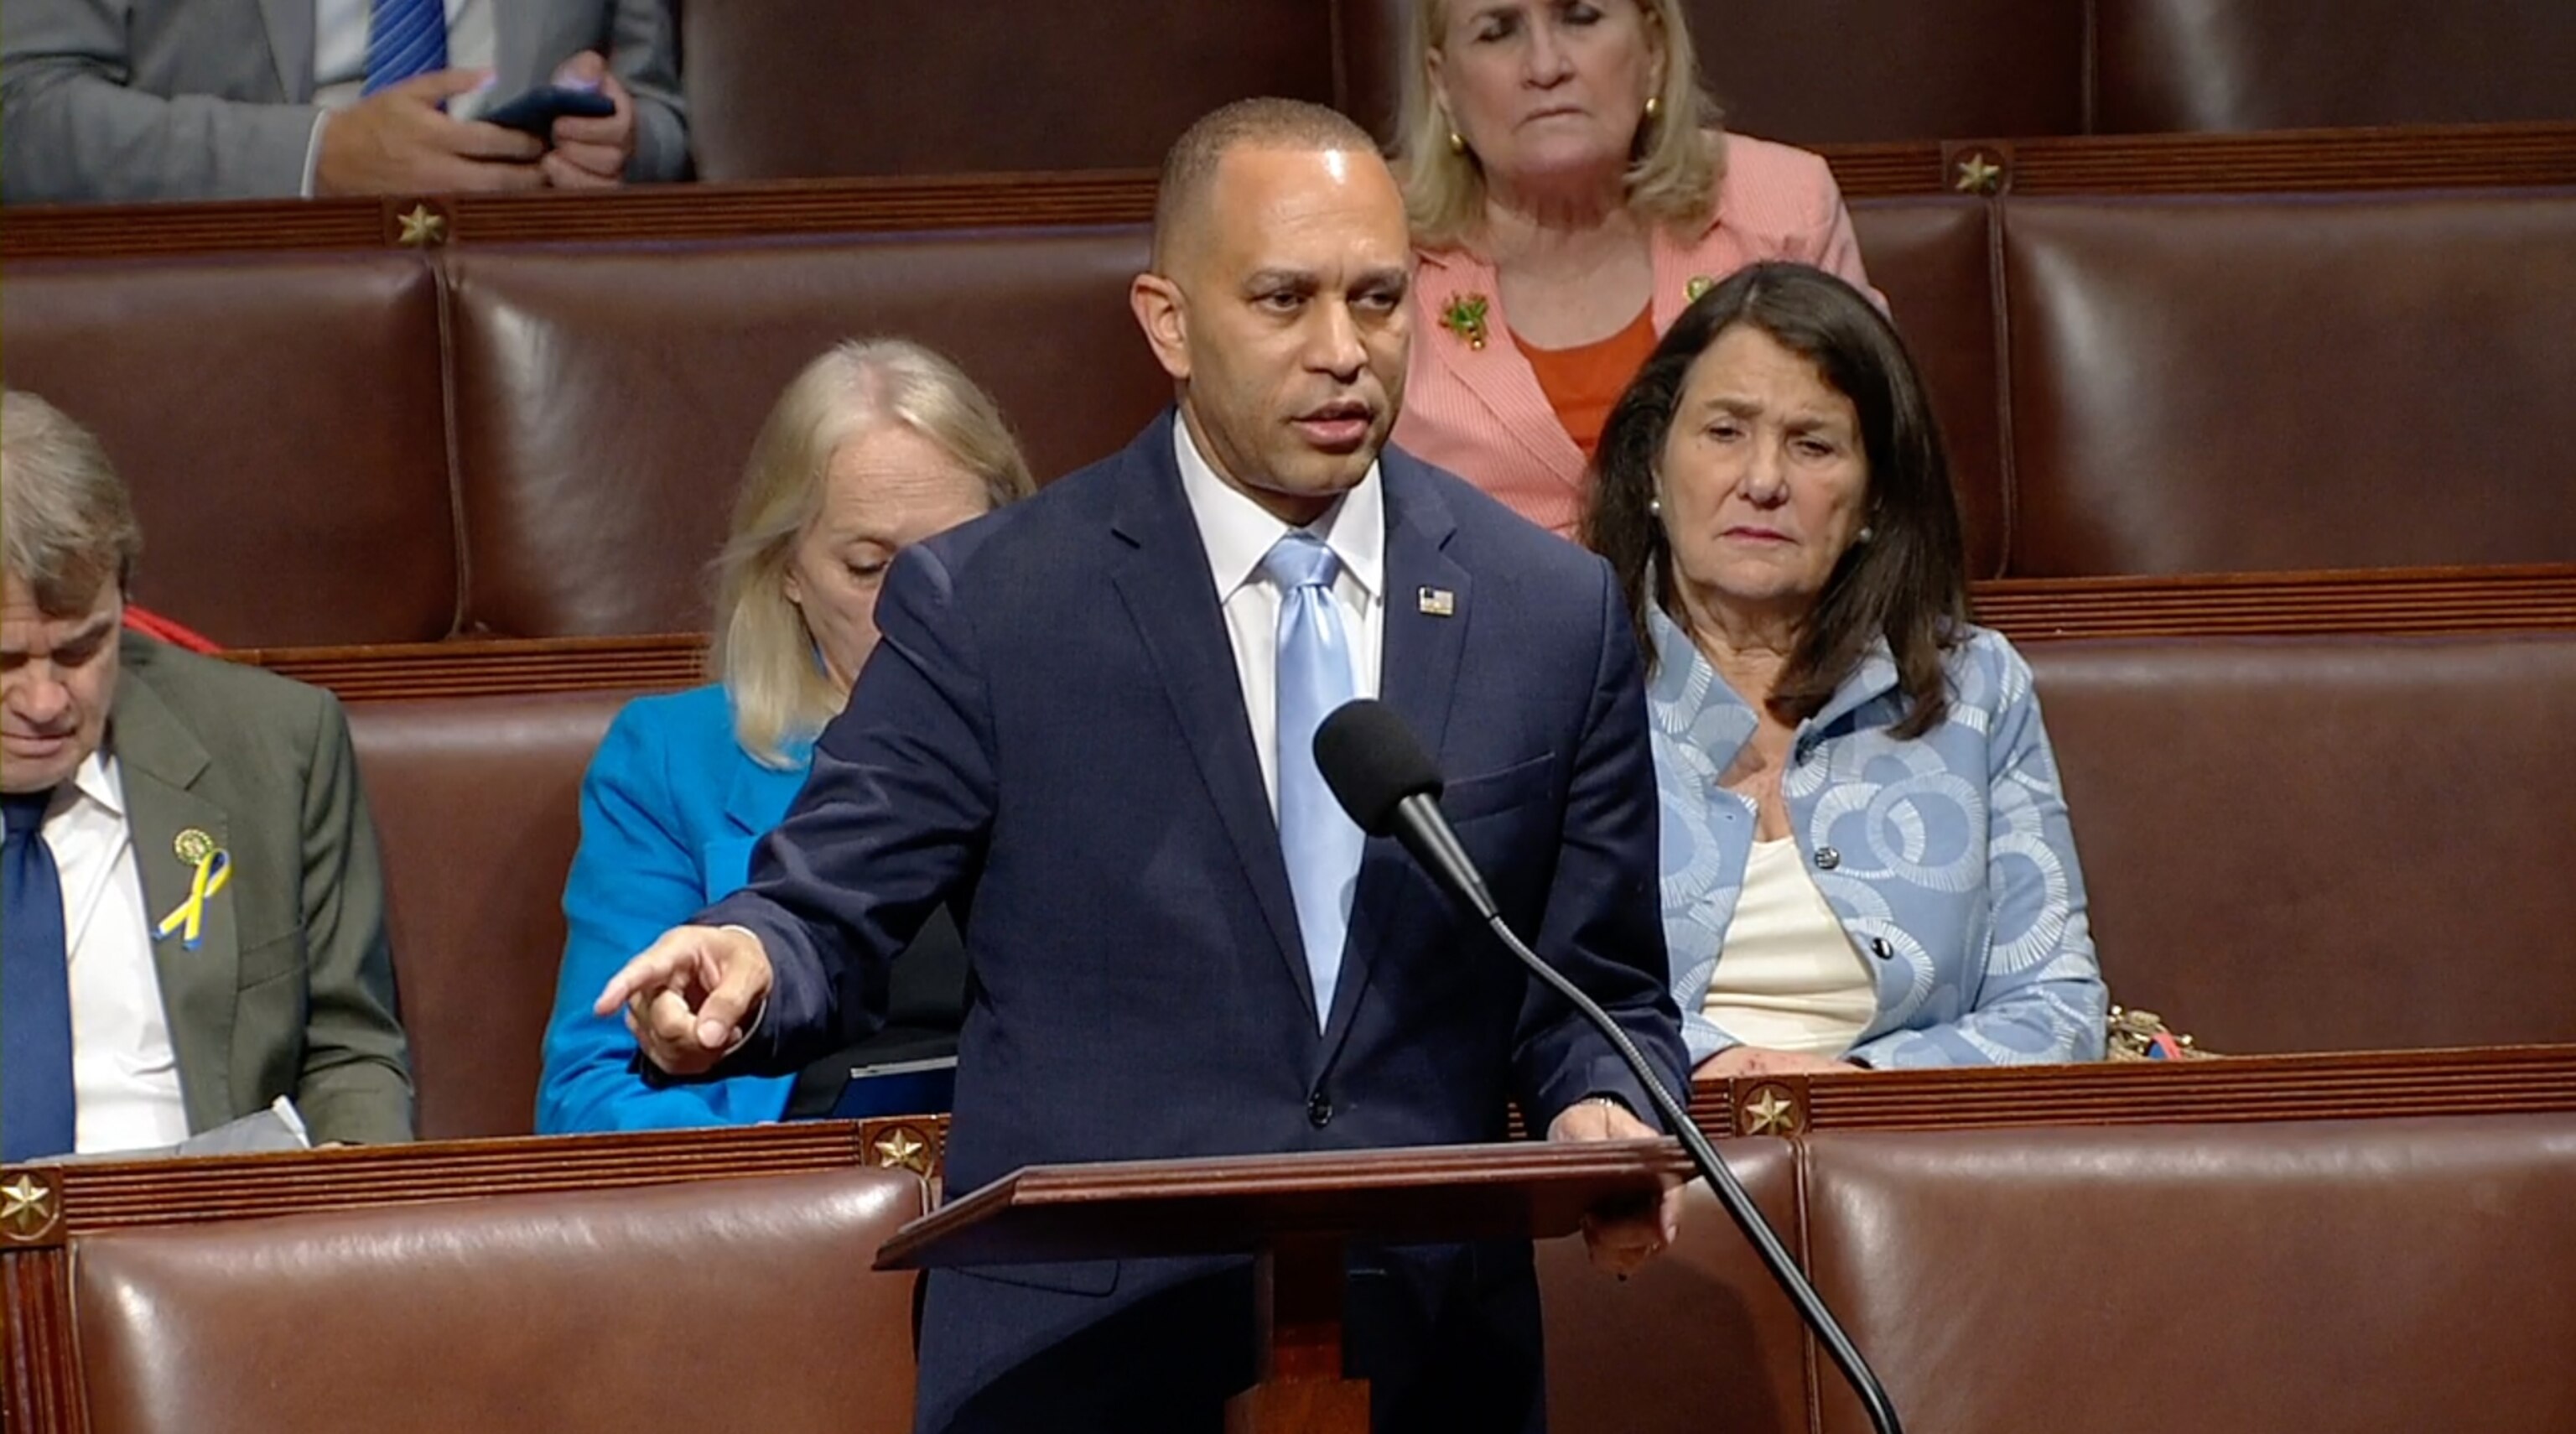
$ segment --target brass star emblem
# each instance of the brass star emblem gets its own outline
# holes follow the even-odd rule
[[[20,1172],[11,1182],[0,1186],[0,1228],[13,1238],[27,1240],[38,1237],[54,1220],[54,1191],[50,1185],[38,1182],[25,1172]]]
[[[1793,1134],[1800,1126],[1800,1115],[1797,1105],[1784,1088],[1777,1085],[1766,1085],[1757,1089],[1745,1104],[1744,1111],[1747,1118],[1747,1133],[1752,1135]]]
[[[446,231],[446,218],[423,202],[400,216],[399,243],[409,247],[427,247],[443,243]]]
[[[929,1145],[912,1126],[897,1125],[879,1137],[873,1144],[880,1166],[886,1168],[903,1168],[927,1174]]]
[[[1954,188],[1960,193],[1987,194],[1996,192],[2003,172],[2002,167],[1994,162],[1985,150],[1973,151],[1958,162]]]

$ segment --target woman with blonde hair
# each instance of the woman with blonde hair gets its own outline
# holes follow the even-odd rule
[[[1404,406],[1393,437],[1410,452],[1459,474],[1540,525],[1573,537],[1589,492],[1588,464],[1611,407],[1658,340],[1691,301],[1736,270],[1763,259],[1795,259],[1867,287],[1849,218],[1825,162],[1809,152],[1725,132],[1701,83],[1680,0],[1420,0],[1406,42],[1397,156],[1421,262],[1412,297],[1415,327]]]
[[[632,702],[616,718],[583,783],[582,837],[564,897],[570,935],[546,1039],[536,1127],[544,1134],[754,1122],[828,1110],[854,1063],[953,1053],[966,975],[954,924],[936,917],[901,963],[882,1001],[886,1023],[866,1041],[797,1077],[745,1077],[657,1090],[633,1072],[636,1041],[617,1019],[593,1016],[589,1003],[611,974],[658,935],[744,883],[755,842],[780,820],[803,783],[815,736],[839,710],[878,637],[872,613],[883,574],[901,549],[1031,492],[1030,472],[993,401],[949,361],[907,340],[847,341],[812,361],[781,394],[755,442],[717,571],[719,592],[709,686]]]

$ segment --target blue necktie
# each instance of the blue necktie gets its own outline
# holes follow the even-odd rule
[[[371,0],[366,70],[361,96],[370,96],[390,86],[447,67],[447,22],[444,0]]]
[[[72,1151],[75,1137],[75,1101],[64,908],[58,867],[41,830],[51,792],[6,795],[6,845],[0,851],[0,995],[0,1145],[11,1162]]]
[[[1356,696],[1350,650],[1330,587],[1340,563],[1331,550],[1309,532],[1292,529],[1263,557],[1262,571],[1282,592],[1277,641],[1277,772],[1279,835],[1313,986],[1319,1027],[1329,1024],[1364,838],[1321,778],[1313,753],[1314,734],[1326,716]]]

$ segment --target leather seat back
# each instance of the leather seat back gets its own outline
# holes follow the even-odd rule
[[[912,1275],[871,1270],[878,1246],[927,1206],[924,1184],[905,1171],[852,1170],[568,1194],[522,1195],[114,1232],[77,1238],[70,1252],[73,1303],[91,1434],[450,1434],[460,1430],[616,1434],[686,1422],[773,1434],[904,1434],[913,1424]]]

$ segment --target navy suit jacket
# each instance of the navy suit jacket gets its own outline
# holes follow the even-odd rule
[[[1651,1109],[1609,1045],[1459,912],[1390,839],[1366,844],[1336,1003],[1319,1029],[1285,869],[1209,565],[1177,471],[1169,411],[1123,452],[900,556],[879,598],[880,646],[816,748],[808,787],[755,856],[752,884],[700,918],[757,932],[777,971],[767,1010],[737,1064],[788,1070],[848,1036],[888,960],[943,900],[960,912],[972,971],[945,1178],[961,1194],[1027,1164],[1500,1140],[1514,1099],[1539,1131],[1567,1104],[1598,1093]],[[1619,1019],[1676,1088],[1687,1076],[1660,928],[1657,800],[1639,658],[1610,571],[1598,558],[1525,522],[1459,480],[1391,448],[1380,459],[1388,532],[1381,691],[1451,776],[1442,804],[1516,929]],[[921,1351],[921,1426],[932,1430],[985,1384],[1194,1267],[1156,1263],[997,1270],[933,1280]]]

